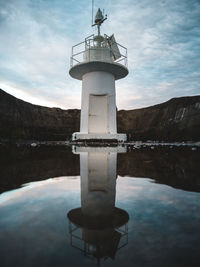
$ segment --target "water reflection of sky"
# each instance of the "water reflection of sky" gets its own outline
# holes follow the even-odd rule
[[[200,242],[200,232],[199,228],[200,218],[200,203],[199,193],[178,190],[168,186],[154,183],[152,179],[144,178],[118,177],[117,181],[116,206],[127,211],[130,217],[129,224],[129,244],[117,253],[114,262],[110,258],[104,262],[102,266],[182,266],[198,266],[200,258],[198,254]],[[0,196],[0,234],[1,262],[2,266],[94,266],[94,261],[90,260],[69,245],[68,221],[66,215],[70,210],[80,206],[80,177],[59,177],[57,178],[31,183],[22,188],[5,193]]]

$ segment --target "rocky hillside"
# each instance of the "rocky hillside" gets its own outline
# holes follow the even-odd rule
[[[78,131],[79,127],[80,111],[76,109],[72,110],[63,110],[59,108],[49,108],[31,104],[24,101],[18,99],[8,94],[0,89],[0,138],[4,140],[64,140],[69,139],[74,131]]]
[[[174,98],[164,103],[149,107],[140,109],[126,111],[122,110],[118,112],[118,131],[123,133],[124,129],[130,138],[136,140],[155,140],[174,141],[187,140],[200,141],[200,96],[193,96],[189,97]]]
[[[124,110],[118,111],[117,117],[118,121],[118,132],[128,134],[129,139],[136,140],[148,140],[181,141],[187,140],[196,141],[200,141],[200,96],[195,96],[189,97],[174,98],[164,103],[146,108],[134,110]],[[70,139],[72,133],[79,130],[80,118],[80,110],[75,109],[71,110],[64,110],[57,108],[49,108],[31,104],[18,99],[8,94],[0,89],[0,140],[10,140],[14,141],[19,140],[63,140]]]

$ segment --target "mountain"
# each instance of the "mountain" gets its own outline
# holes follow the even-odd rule
[[[133,110],[122,110],[118,112],[118,131],[121,132],[124,130],[131,139],[138,140],[146,140],[181,141],[200,141],[200,95],[197,96],[190,96],[186,97],[174,98],[168,101],[161,104],[156,105],[145,108]]]
[[[118,132],[123,133],[127,133],[129,139],[135,140],[184,141],[200,141],[200,95],[196,96],[174,98],[164,103],[145,108],[133,110],[121,110],[117,112]],[[80,110],[76,109],[63,110],[59,108],[49,108],[31,104],[14,97],[0,89],[0,140],[16,141],[19,140],[65,140],[70,139],[73,132],[79,131],[80,119]]]
[[[16,98],[8,94],[0,89],[0,138],[4,140],[64,140],[69,139],[74,131],[78,131],[79,127],[80,114],[80,110],[75,109],[63,110],[59,108],[49,108],[31,104]]]

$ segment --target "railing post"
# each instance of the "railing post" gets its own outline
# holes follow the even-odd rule
[[[71,59],[71,67],[73,67],[73,46],[72,46]]]

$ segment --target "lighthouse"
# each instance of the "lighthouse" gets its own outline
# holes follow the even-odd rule
[[[92,147],[72,146],[73,153],[80,154],[80,176],[81,198],[81,207],[78,207],[69,211],[67,215],[69,222],[69,230],[71,246],[82,251],[84,255],[97,260],[97,266],[100,266],[100,261],[109,258],[114,259],[118,250],[128,244],[128,228],[129,214],[123,209],[116,207],[115,203],[116,197],[117,164],[117,153],[126,153],[126,148],[121,146],[115,147]]]
[[[96,26],[98,30],[98,35],[91,35],[82,42],[72,47],[71,64],[69,72],[70,76],[74,78],[82,81],[81,119],[80,126],[80,132],[73,133],[72,140],[111,140],[126,141],[126,134],[117,133],[116,109],[116,100],[115,81],[126,77],[128,73],[127,64],[127,49],[116,42],[114,35],[109,36],[105,34],[102,37],[100,30],[101,24],[108,18],[104,16],[99,8],[95,17],[95,23],[91,26]]]

